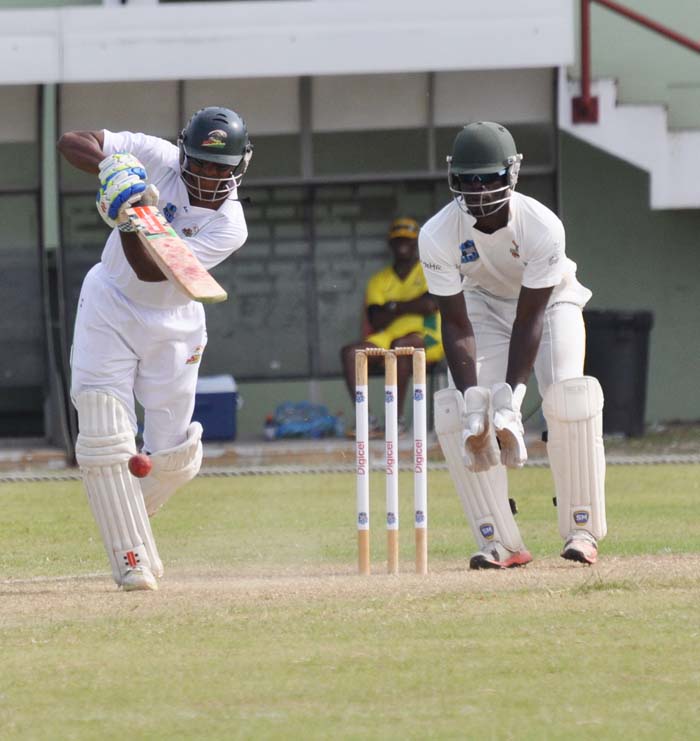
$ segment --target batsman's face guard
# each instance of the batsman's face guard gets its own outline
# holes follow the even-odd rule
[[[252,157],[253,150],[244,120],[234,111],[220,107],[209,107],[197,111],[183,130],[178,141],[180,152],[181,175],[189,194],[200,200],[216,202],[225,199],[235,187],[239,187]]]
[[[447,157],[448,169],[448,185],[459,207],[476,218],[489,216],[497,212],[509,202],[511,194],[517,183],[522,155],[518,153],[512,136],[504,126],[491,122],[477,122],[464,127],[457,136],[453,145],[452,154]]]

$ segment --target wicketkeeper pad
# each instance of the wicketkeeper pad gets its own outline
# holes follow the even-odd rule
[[[159,451],[151,455],[153,467],[149,476],[141,480],[141,486],[148,515],[152,516],[178,489],[196,476],[201,466],[203,453],[201,439],[203,430],[200,422],[192,422],[187,431],[187,438],[183,444],[173,448]]]
[[[548,440],[547,449],[556,490],[559,528],[562,538],[567,538],[570,532],[578,529],[587,531],[597,539],[603,538],[607,531],[605,511],[605,458],[602,431],[603,392],[597,379],[589,376],[561,381],[554,384],[545,392],[542,407],[548,429]]]
[[[462,419],[464,408],[464,398],[458,390],[449,388],[434,393],[435,430],[464,511],[480,550],[496,540],[510,551],[516,552],[524,549],[523,541],[511,510],[508,498],[508,485],[506,468],[499,463],[484,472],[474,473],[466,468],[463,455]]]
[[[89,504],[100,531],[111,564],[114,580],[120,585],[127,570],[140,566],[147,566],[155,576],[162,576],[163,566],[155,544],[139,483],[128,471],[128,460],[136,451],[134,436],[126,410],[121,401],[107,392],[90,390],[79,393],[76,400],[80,430],[76,445],[76,457],[81,470]]]

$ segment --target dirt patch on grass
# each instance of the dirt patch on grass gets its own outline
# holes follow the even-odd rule
[[[540,559],[524,568],[505,571],[468,571],[463,562],[433,561],[428,577],[420,577],[407,571],[396,577],[378,573],[370,577],[359,577],[352,567],[336,568],[309,566],[281,569],[246,569],[235,572],[214,568],[170,569],[157,592],[121,593],[106,574],[0,581],[0,628],[67,621],[138,616],[144,618],[171,611],[186,612],[224,609],[228,607],[244,610],[259,607],[302,607],[311,600],[352,604],[356,600],[409,600],[454,595],[481,597],[520,593],[524,595],[665,589],[697,589],[700,579],[700,554],[603,558],[596,567],[586,567],[556,558]]]

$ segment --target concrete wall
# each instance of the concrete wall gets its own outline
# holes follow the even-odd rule
[[[579,263],[581,279],[595,291],[591,308],[654,311],[646,420],[700,419],[700,396],[696,393],[695,362],[700,341],[697,325],[699,298],[696,282],[700,257],[697,242],[700,224],[700,211],[650,212],[647,206],[647,174],[564,134],[560,140],[560,207],[567,229],[569,254]],[[578,20],[578,0],[539,0],[525,4],[511,0],[489,10],[484,4],[437,3],[458,13],[430,26],[431,59],[396,53],[391,46],[374,45],[392,67],[373,66],[366,55],[358,61],[340,53],[322,54],[317,45],[325,37],[321,15],[349,8],[357,19],[360,6],[373,9],[371,21],[383,38],[397,38],[387,3],[337,2],[302,4],[313,26],[304,37],[316,50],[317,75],[336,74],[347,82],[350,94],[357,87],[359,71],[367,76],[381,70],[408,73],[419,79],[429,70],[439,70],[435,94],[440,96],[442,81],[465,90],[464,71],[490,67],[483,75],[510,74],[493,70],[508,65],[542,69],[573,62],[574,37],[571,33],[571,13]],[[619,78],[621,102],[669,104],[671,127],[700,127],[700,58],[594,4],[593,11],[593,75]],[[80,33],[94,33],[88,21],[97,8],[65,11],[80,22],[64,31],[46,15],[35,26],[26,22],[30,10],[4,13],[0,39],[1,78],[11,85],[12,96],[34,94],[19,85],[45,50],[50,76],[36,81],[74,79],[73,88],[63,88],[67,98],[73,90],[83,100],[95,67],[84,63],[60,67],[50,61],[63,42],[72,56],[80,46]],[[352,417],[352,406],[340,378],[320,380],[276,381],[239,384],[244,404],[239,414],[239,434],[247,438],[261,435],[264,416],[282,401],[310,399]],[[266,67],[271,57],[261,48],[255,54],[231,55],[227,65],[216,70],[220,80],[202,79],[190,84],[210,94],[237,76],[236,84],[260,94],[261,82],[273,87],[282,76],[314,72],[308,67],[288,68],[289,54],[275,55],[276,68]],[[625,4],[695,38],[700,38],[700,7],[695,0],[659,3],[654,0],[621,0]],[[505,40],[498,45],[459,47],[459,61],[449,56],[448,38],[472,8],[472,24],[479,15],[519,39],[517,46]],[[492,81],[469,99],[473,118],[502,118],[504,101],[527,113],[529,103],[517,97],[524,87],[511,80],[512,91],[494,86]],[[218,30],[225,35],[237,26],[234,21],[246,6],[258,18],[268,3],[211,3],[231,21]],[[25,45],[30,65],[12,64],[13,55],[24,46],[13,47],[13,34],[26,38],[28,32],[41,32],[43,46]],[[401,5],[415,14],[400,14],[402,33],[410,33],[411,18],[423,23],[436,7],[412,2]],[[127,16],[133,9],[119,8],[110,35],[110,49],[119,51],[120,29],[130,32]],[[168,75],[148,73],[149,79],[161,78],[161,85],[174,85],[183,72],[161,55],[149,54],[168,68]],[[0,1],[0,8],[60,7],[67,4],[58,0]],[[212,77],[212,66],[207,55],[190,53],[185,61],[203,64],[191,77]],[[329,131],[348,126],[332,118],[337,109],[314,110],[319,120],[328,120]],[[171,40],[179,36],[182,23],[172,23],[162,31]],[[4,130],[17,128],[12,118],[4,117],[0,140],[12,142]],[[90,106],[74,122],[85,126],[98,107]],[[373,404],[381,408],[381,380],[373,383]],[[443,121],[437,105],[435,126],[454,124],[454,115]],[[279,11],[292,12],[299,2],[275,3]],[[173,135],[176,115],[168,117],[166,134]],[[332,58],[343,69],[324,68],[322,61]],[[534,9],[544,20],[539,24],[525,17]],[[167,14],[180,16],[185,8],[170,5]],[[252,111],[252,119],[266,120],[265,110]],[[319,77],[319,91],[334,80]],[[355,32],[364,38],[367,17]],[[83,51],[93,53],[96,35]],[[300,65],[304,55],[294,53],[295,64]],[[102,4],[85,0],[71,5]],[[207,44],[201,32],[194,40]],[[64,11],[44,11],[59,17]],[[535,400],[528,398],[526,412]],[[100,65],[110,62],[102,55]],[[569,70],[577,75],[575,62]]]
[[[697,358],[700,347],[700,283],[700,250],[697,243],[700,230],[700,210],[650,211],[648,207],[648,174],[563,133],[560,137],[560,213],[567,229],[567,252],[578,264],[580,279],[594,291],[588,309],[632,311],[649,310],[654,314],[654,324],[649,337],[649,361],[645,420],[650,423],[678,420],[692,421],[700,419],[700,396],[697,392]],[[281,401],[310,399],[327,405],[332,413],[340,410],[352,418],[352,407],[341,380],[332,380],[277,383],[242,383],[240,391],[245,403],[239,414],[239,429],[243,437],[261,436],[264,415]],[[371,399],[375,409],[381,406],[381,379],[375,379]],[[529,413],[538,400],[533,389],[526,398],[525,413]],[[407,403],[406,416],[410,419],[410,407]]]
[[[70,7],[3,11],[0,27],[0,83],[92,82],[142,80],[273,77],[283,75],[329,75],[475,69],[496,69],[549,67],[572,63],[571,6],[558,0],[502,0],[497,4],[435,0],[429,4],[416,0],[336,0],[329,2],[288,0],[284,2],[225,2],[95,7]]]

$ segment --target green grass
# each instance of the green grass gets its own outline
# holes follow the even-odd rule
[[[527,469],[511,475],[511,493],[518,501],[521,531],[536,560],[525,569],[502,572],[468,572],[467,556],[474,547],[447,474],[435,471],[430,477],[430,575],[424,579],[411,574],[410,495],[402,512],[402,575],[384,576],[383,476],[373,477],[373,577],[355,576],[354,479],[351,475],[200,478],[169,503],[153,524],[167,573],[157,593],[119,593],[107,574],[106,560],[79,483],[0,484],[0,503],[4,524],[0,554],[0,739],[326,739],[464,739],[692,738],[700,722],[700,669],[698,664],[700,561],[700,468],[689,466],[610,467],[608,474],[608,538],[603,542],[601,562],[592,569],[561,561],[550,475],[547,469]],[[402,490],[409,493],[412,480],[402,477]]]

